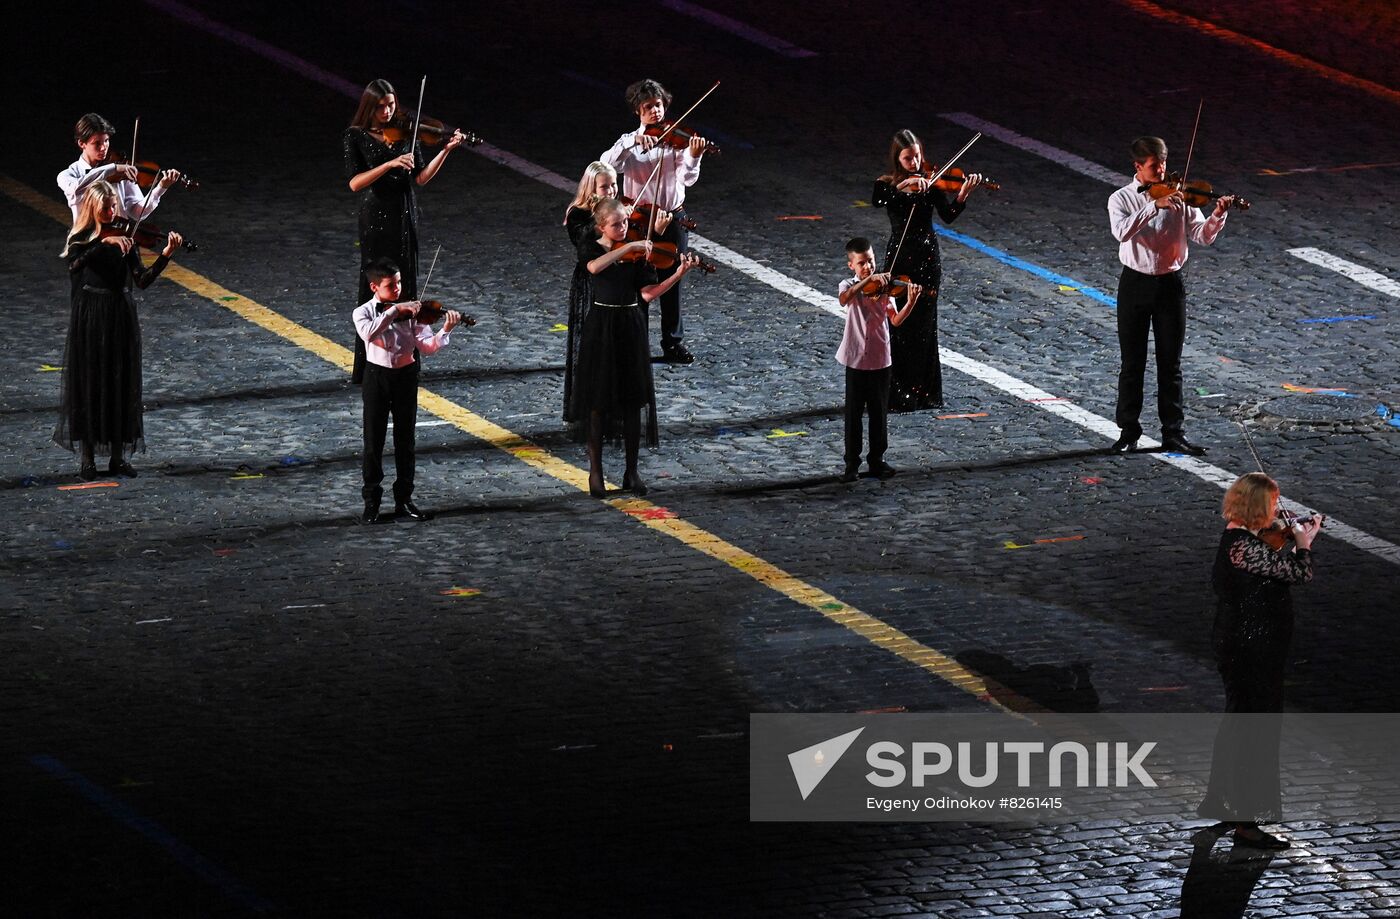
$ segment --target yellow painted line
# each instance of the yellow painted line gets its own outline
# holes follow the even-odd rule
[[[648,527],[745,574],[770,589],[817,612],[837,624],[974,697],[1004,710],[1026,713],[1045,711],[1035,703],[972,671],[945,654],[923,644],[899,630],[733,544],[686,521],[668,509],[639,498],[618,497],[603,502]],[[347,372],[352,368],[353,356],[348,349],[258,303],[233,292],[192,271],[171,262],[163,276]],[[419,407],[539,471],[581,491],[588,492],[588,471],[573,465],[528,440],[427,389],[419,389]],[[71,218],[68,209],[1,174],[0,189],[16,200],[69,225]]]
[[[1176,24],[1236,45],[1258,51],[1267,56],[1335,83],[1359,90],[1380,99],[1394,103],[1400,103],[1400,91],[1328,66],[1210,22],[1168,9],[1147,0],[1119,0],[1126,5],[1148,16]]]

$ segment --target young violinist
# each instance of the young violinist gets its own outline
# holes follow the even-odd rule
[[[108,162],[111,142],[117,131],[101,114],[87,113],[78,120],[74,128],[74,140],[81,152],[79,158],[57,176],[57,184],[63,192],[76,220],[84,194],[94,181],[107,181],[118,190],[118,215],[138,221],[155,210],[166,190],[182,177],[177,170],[169,169],[160,171],[149,194],[142,192],[138,184],[137,166]]]
[[[67,260],[72,282],[70,321],[65,350],[60,414],[53,438],[57,444],[80,455],[79,478],[89,482],[97,477],[95,454],[109,454],[108,474],[136,477],[128,458],[137,450],[144,450],[140,327],[131,287],[147,288],[159,275],[183,240],[178,233],[170,232],[161,255],[146,268],[131,237],[110,233],[105,227],[119,216],[121,197],[114,185],[100,179],[87,186],[61,256]]]
[[[367,283],[373,295],[352,314],[357,335],[366,345],[367,359],[362,386],[364,454],[361,522],[371,524],[379,522],[384,479],[382,456],[389,417],[393,418],[396,477],[393,487],[396,516],[421,521],[430,517],[412,502],[415,473],[415,427],[420,364],[418,354],[431,355],[450,342],[450,333],[463,319],[457,311],[446,311],[441,332],[434,333],[430,324],[417,321],[420,305],[417,301],[399,302],[403,289],[401,271],[389,258],[378,258],[366,267]]]
[[[1111,449],[1118,454],[1134,450],[1143,431],[1140,423],[1149,332],[1155,337],[1158,375],[1158,410],[1164,450],[1197,456],[1207,451],[1184,437],[1184,404],[1181,362],[1185,334],[1186,302],[1183,268],[1189,256],[1188,241],[1210,246],[1222,230],[1235,196],[1220,196],[1210,217],[1185,203],[1180,189],[1154,198],[1153,188],[1166,180],[1167,146],[1161,138],[1143,135],[1129,145],[1135,173],[1131,182],[1112,193],[1107,204],[1112,235],[1119,241],[1119,259],[1122,265],[1116,309],[1121,360],[1115,420],[1121,432]]]
[[[442,149],[430,160],[425,160],[418,138],[406,138],[395,143],[385,135],[407,120],[406,134],[412,130],[412,118],[399,111],[396,91],[387,80],[377,79],[366,85],[351,123],[342,136],[344,172],[350,191],[360,194],[358,225],[361,270],[357,301],[362,304],[371,296],[364,269],[377,259],[390,258],[400,267],[404,296],[410,299],[418,297],[418,250],[416,189],[426,185],[437,175],[451,151],[464,142],[465,136],[458,130],[443,142]],[[352,382],[361,382],[364,366],[364,343],[357,337]]]
[[[856,236],[846,243],[847,265],[853,276],[841,281],[838,290],[838,300],[847,310],[845,328],[836,358],[845,368],[844,456],[845,466],[839,481],[846,483],[856,482],[862,446],[861,414],[869,415],[869,452],[867,456],[869,475],[881,479],[893,477],[897,471],[883,460],[888,444],[887,421],[891,377],[890,328],[902,325],[912,312],[923,290],[913,283],[903,293],[905,303],[896,310],[891,293],[892,278],[888,272],[876,274],[873,247],[868,239]]]
[[[602,468],[602,445],[605,433],[612,439],[621,433],[626,454],[622,489],[643,496],[647,490],[637,470],[643,410],[647,416],[647,444],[658,444],[656,406],[647,335],[646,304],[665,294],[700,260],[691,253],[680,253],[668,278],[659,281],[657,269],[648,260],[656,252],[651,240],[626,241],[629,219],[625,207],[614,198],[603,198],[593,207],[595,232],[584,237],[578,245],[578,263],[591,275],[591,302],[584,320],[568,410],[572,418],[587,419],[586,434],[590,466],[589,493],[599,498],[606,493]]]
[[[902,411],[941,407],[944,401],[938,339],[938,309],[941,280],[941,262],[938,238],[933,229],[932,218],[935,211],[944,223],[951,223],[964,211],[968,197],[982,182],[981,174],[967,174],[952,202],[933,183],[921,140],[910,130],[899,130],[891,140],[888,172],[876,179],[871,203],[887,209],[891,228],[883,269],[890,274],[907,276],[924,290],[923,301],[907,322],[891,335],[892,374],[891,387],[891,410]]]
[[[615,168],[596,160],[586,168],[579,182],[574,198],[566,209],[563,224],[569,237],[571,250],[576,254],[579,244],[590,234],[596,235],[593,213],[595,207],[601,200],[617,198],[618,180]],[[563,420],[572,427],[586,423],[588,419],[575,417],[570,410],[574,375],[582,333],[592,301],[591,276],[584,265],[576,261],[569,291],[567,343],[563,404]]]
[[[685,218],[686,189],[697,183],[706,146],[704,137],[692,136],[681,150],[647,133],[648,129],[663,124],[672,96],[658,81],[643,79],[629,86],[625,92],[625,100],[640,121],[637,128],[622,135],[599,159],[616,169],[625,181],[624,189],[640,206],[650,204],[679,218]],[[684,327],[681,312],[681,288],[678,282],[661,299],[661,339],[663,358],[670,363],[689,364],[695,359],[683,343]],[[688,233],[681,219],[673,219],[659,240],[674,243],[680,253],[688,250]],[[659,278],[668,279],[674,269],[662,269]]]

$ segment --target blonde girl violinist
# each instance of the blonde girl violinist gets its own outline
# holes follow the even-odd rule
[[[578,263],[590,274],[591,302],[583,322],[568,411],[571,417],[586,421],[590,494],[601,498],[605,493],[602,465],[602,444],[605,430],[611,438],[621,433],[626,453],[622,489],[641,495],[647,493],[637,469],[642,411],[647,413],[647,445],[657,445],[657,419],[648,340],[646,305],[665,293],[700,260],[690,252],[677,256],[673,274],[659,282],[656,268],[647,260],[654,252],[651,240],[626,241],[629,219],[626,208],[614,198],[602,198],[593,208],[595,231],[585,235],[577,247]]]
[[[95,453],[109,454],[108,473],[133,477],[137,474],[126,458],[138,449],[144,451],[142,401],[141,338],[137,311],[130,287],[146,288],[162,272],[176,248],[183,242],[180,234],[171,232],[160,255],[148,268],[143,265],[138,249],[129,236],[103,235],[103,227],[119,216],[120,199],[117,190],[105,180],[93,181],[83,196],[61,257],[66,258],[72,281],[71,309],[62,380],[61,408],[53,441],[80,456],[80,478],[87,482],[97,477]]]
[[[596,233],[593,216],[594,208],[600,200],[617,198],[618,192],[618,177],[615,168],[596,160],[586,168],[579,182],[575,196],[566,209],[563,224],[569,237],[571,250],[576,256],[579,245],[588,235]],[[582,332],[591,302],[591,276],[584,265],[576,261],[569,292],[569,300],[563,419],[571,427],[588,421],[587,417],[574,417],[570,410],[574,374]]]
[[[351,123],[342,136],[344,172],[351,191],[361,194],[358,221],[361,267],[356,303],[365,303],[372,297],[364,269],[379,258],[388,258],[400,267],[404,301],[417,299],[418,252],[416,190],[434,178],[450,153],[466,139],[460,131],[455,132],[431,161],[425,161],[417,138],[407,138],[391,143],[385,131],[394,131],[404,117],[409,122],[404,134],[411,132],[412,118],[399,112],[396,92],[389,82],[378,78],[366,86]],[[364,342],[357,336],[352,382],[360,382],[363,373]]]
[[[922,288],[923,295],[905,323],[891,331],[892,377],[890,399],[890,410],[903,411],[942,406],[943,399],[941,368],[938,350],[937,313],[941,275],[939,244],[931,222],[935,210],[944,223],[951,223],[964,209],[968,195],[983,182],[980,174],[967,174],[954,202],[932,185],[921,141],[910,130],[900,130],[892,139],[889,155],[889,172],[876,180],[871,203],[887,208],[891,227],[883,270],[897,276],[905,275]],[[902,309],[904,297],[896,299]]]

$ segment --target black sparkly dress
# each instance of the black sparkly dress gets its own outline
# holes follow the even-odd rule
[[[363,271],[370,262],[382,257],[389,257],[399,266],[402,282],[401,301],[417,299],[418,250],[417,227],[416,179],[425,162],[420,144],[414,142],[415,161],[419,164],[410,172],[395,168],[360,192],[358,223],[360,267],[356,306],[362,305],[370,300],[371,292]],[[377,139],[364,129],[351,127],[343,133],[344,174],[347,181],[405,153],[408,144],[389,145]],[[357,335],[355,339],[356,366],[351,380],[359,383],[364,361],[364,343]]]
[[[912,312],[902,324],[891,329],[891,352],[892,368],[890,410],[903,411],[940,406],[943,400],[941,364],[938,352],[938,299],[941,282],[940,244],[931,223],[935,210],[945,223],[952,223],[965,208],[965,202],[951,201],[936,187],[917,194],[897,191],[889,181],[876,180],[871,203],[887,209],[891,227],[883,270],[908,277],[923,288],[922,296]],[[896,298],[899,308],[903,307],[905,297]],[[893,264],[897,248],[899,252],[898,264]]]
[[[605,435],[612,440],[622,437],[625,419],[639,410],[646,409],[646,442],[649,447],[658,445],[656,403],[650,357],[646,307],[639,290],[658,283],[656,268],[644,261],[617,261],[600,273],[591,275],[591,298],[582,324],[566,416],[576,421],[576,435],[586,439],[589,418],[594,411],[600,414]],[[579,267],[586,273],[588,263],[607,253],[594,234],[586,234],[577,247]]]
[[[583,329],[592,303],[592,277],[584,263],[576,261],[569,289],[567,343],[563,404],[563,418],[566,423],[575,425],[588,420],[586,415],[582,418],[575,417],[570,409],[573,387],[573,381]],[[580,244],[591,235],[597,237],[592,211],[586,208],[571,207],[566,215],[565,227],[569,237],[571,251],[577,256]]]
[[[135,247],[124,256],[116,246],[94,241],[73,244],[66,255],[72,283],[70,322],[66,342],[60,412],[53,439],[59,445],[73,452],[79,444],[87,452],[126,457],[137,451],[144,451],[140,325],[130,286],[146,288],[162,271],[170,259],[163,255],[145,268]]]
[[[1294,612],[1289,585],[1311,581],[1313,570],[1310,551],[1289,546],[1276,551],[1248,529],[1227,528],[1222,535],[1212,571],[1212,585],[1217,598],[1213,643],[1224,684],[1227,716],[1217,736],[1210,785],[1198,812],[1204,817],[1233,821],[1276,822],[1282,817],[1278,771],[1279,719],[1260,716],[1282,712],[1284,677],[1293,630]],[[1252,717],[1230,719],[1235,714]]]

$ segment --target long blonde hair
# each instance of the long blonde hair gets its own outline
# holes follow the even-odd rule
[[[616,185],[618,177],[616,170],[609,164],[599,161],[594,161],[586,168],[580,181],[574,198],[566,210],[565,218],[567,223],[567,215],[569,210],[576,208],[592,210],[596,206],[600,199],[596,192],[598,175],[607,175]]]
[[[67,237],[61,257],[67,257],[72,246],[76,243],[84,243],[96,238],[100,230],[99,212],[106,202],[114,202],[118,200],[117,192],[113,185],[103,179],[93,182],[85,193],[81,201],[72,227]]]

